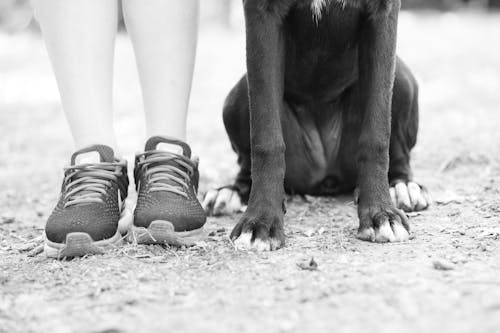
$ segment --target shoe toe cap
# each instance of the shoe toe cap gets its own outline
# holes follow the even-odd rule
[[[198,201],[187,201],[183,199],[170,199],[168,200],[158,200],[158,202],[150,202],[137,205],[134,218],[134,225],[138,227],[143,227],[148,228],[152,221],[162,220],[170,222],[173,224],[176,232],[192,231],[193,230],[200,229],[206,222],[206,214]]]
[[[49,241],[57,243],[64,243],[68,234],[76,232],[80,232],[87,233],[95,241],[99,241],[111,238],[115,235],[117,231],[118,221],[119,217],[112,215],[117,215],[107,211],[105,214],[96,214],[96,211],[102,211],[102,209],[93,209],[89,207],[86,214],[82,214],[77,211],[67,210],[59,212],[54,212],[49,218],[45,230],[46,237]]]

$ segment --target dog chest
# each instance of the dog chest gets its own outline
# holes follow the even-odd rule
[[[367,11],[370,15],[374,15],[383,12],[387,12],[396,1],[397,0],[307,0],[311,3],[309,5],[314,20],[318,21],[323,18],[324,12],[328,11],[330,7],[335,7],[339,9],[354,8],[360,10]]]

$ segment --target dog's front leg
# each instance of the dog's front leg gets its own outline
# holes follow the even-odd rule
[[[358,154],[358,182],[360,193],[358,211],[360,222],[358,233],[358,238],[369,241],[384,242],[404,241],[409,239],[409,226],[405,215],[393,206],[389,191],[388,175],[390,134],[391,130],[391,105],[395,71],[395,56],[398,14],[400,5],[400,0],[389,1],[391,6],[387,12],[381,13],[375,13],[366,19],[361,32],[362,40],[360,44],[360,76],[361,110],[363,114]]]
[[[247,210],[232,232],[230,237],[238,248],[264,250],[273,250],[283,246],[285,239],[283,223],[284,213],[284,185],[285,163],[284,153],[285,149],[280,118],[280,114],[283,106],[284,76],[284,38],[282,28],[282,21],[280,15],[263,5],[266,1],[245,0],[245,9],[247,48],[247,72],[250,102],[251,171],[252,186]]]

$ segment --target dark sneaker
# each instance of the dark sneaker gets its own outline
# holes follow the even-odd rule
[[[54,210],[48,219],[45,230],[46,241],[45,246],[45,253],[50,257],[58,258],[84,256],[84,255],[102,253],[104,247],[121,241],[122,237],[118,227],[128,189],[127,161],[115,159],[113,150],[109,147],[101,145],[94,145],[76,152],[72,156],[70,166],[65,168],[65,173],[59,200]],[[82,163],[77,162],[90,154],[97,155],[96,159]]]
[[[185,142],[163,137],[152,137],[146,143],[145,152],[136,155],[134,175],[138,197],[134,217],[134,234],[138,243],[155,244],[184,245],[184,240],[192,240],[192,237],[203,233],[203,227],[206,221],[206,215],[197,198],[198,183],[199,177],[197,160],[191,159],[191,149]],[[170,147],[169,151],[160,149],[163,144]],[[177,153],[170,152],[178,149]]]

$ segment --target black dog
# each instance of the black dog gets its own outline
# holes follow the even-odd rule
[[[241,167],[234,185],[207,194],[203,203],[207,211],[216,214],[233,212],[241,208],[242,203],[249,203],[245,213],[230,235],[237,246],[263,250],[280,248],[285,240],[283,220],[285,191],[298,194],[333,195],[359,188],[358,214],[360,221],[358,238],[378,242],[403,241],[409,239],[409,226],[406,215],[399,208],[408,211],[425,209],[429,203],[425,190],[411,181],[410,152],[416,142],[418,123],[418,88],[412,73],[395,54],[397,26],[400,0],[244,0],[247,38],[247,75],[240,80],[227,97],[223,114],[225,126]]]

